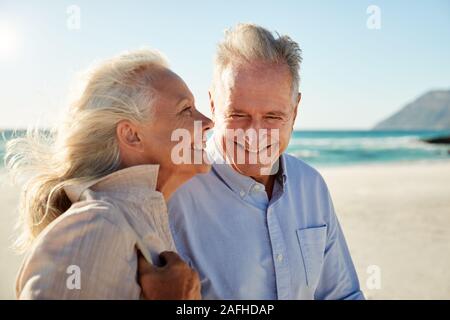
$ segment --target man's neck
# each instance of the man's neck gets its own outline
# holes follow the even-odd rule
[[[270,200],[272,196],[275,180],[276,175],[263,175],[265,176],[251,177],[251,178],[265,186],[265,189],[269,199]]]

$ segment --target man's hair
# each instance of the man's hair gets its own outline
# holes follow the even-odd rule
[[[289,37],[284,35],[275,34],[260,26],[254,24],[240,23],[233,28],[226,30],[224,39],[218,44],[214,64],[214,71],[213,88],[225,68],[232,63],[250,63],[260,61],[276,64],[286,64],[290,71],[292,82],[292,89],[293,97],[296,97],[299,90],[299,85],[300,79],[299,72],[302,59],[300,46]]]

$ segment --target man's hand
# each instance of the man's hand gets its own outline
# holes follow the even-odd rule
[[[162,267],[158,267],[151,264],[138,252],[138,277],[144,299],[151,300],[201,300],[201,286],[199,277],[196,271],[189,267],[175,252],[165,251],[160,254],[160,259],[165,263]]]

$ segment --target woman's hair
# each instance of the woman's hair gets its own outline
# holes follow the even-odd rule
[[[16,250],[25,251],[36,237],[46,226],[69,208],[71,203],[63,189],[64,186],[94,179],[118,170],[121,161],[116,133],[116,126],[122,119],[138,123],[151,119],[152,99],[155,93],[152,84],[156,70],[168,67],[166,60],[160,53],[152,50],[139,50],[122,54],[110,59],[91,69],[87,75],[87,81],[83,91],[69,107],[60,125],[48,131],[40,130],[28,130],[26,136],[17,138],[8,142],[6,148],[5,165],[14,178],[24,180],[19,207],[19,221],[20,235],[15,244]]]

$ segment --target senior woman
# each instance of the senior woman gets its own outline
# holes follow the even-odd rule
[[[17,279],[16,294],[18,298],[29,299],[138,299],[144,296],[156,298],[158,293],[142,292],[138,280],[138,261],[141,254],[154,266],[176,261],[177,265],[172,275],[180,277],[183,262],[173,253],[164,253],[160,262],[160,252],[176,250],[169,230],[166,202],[178,187],[196,174],[208,172],[210,167],[206,161],[193,161],[204,156],[203,142],[188,145],[191,161],[180,162],[172,160],[173,148],[180,142],[172,140],[172,134],[177,128],[194,135],[194,122],[202,121],[201,133],[203,140],[206,131],[211,128],[211,121],[196,110],[192,94],[182,79],[169,69],[165,60],[157,51],[141,50],[123,54],[102,63],[90,72],[86,86],[80,97],[71,105],[61,125],[49,139],[36,138],[35,134],[11,141],[7,147],[6,163],[12,174],[27,178],[23,187],[20,209],[20,220],[23,226],[20,245],[27,253]],[[190,280],[164,290],[183,290],[192,292],[185,297],[199,298],[199,281],[191,274]],[[142,269],[149,270],[149,265],[144,265]]]

